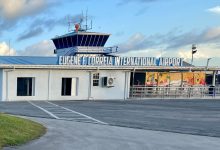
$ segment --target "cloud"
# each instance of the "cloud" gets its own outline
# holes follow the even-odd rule
[[[212,57],[216,57],[215,62],[220,64],[220,55],[219,51],[220,45],[220,27],[215,27],[213,28],[208,28],[204,30],[199,32],[197,31],[183,32],[176,29],[170,32],[163,34],[156,34],[148,36],[144,35],[141,33],[137,33],[130,37],[126,42],[118,44],[119,48],[119,52],[123,55],[136,56],[152,56],[157,57],[161,56],[174,57],[182,57],[186,59],[189,63],[191,59],[191,44],[197,44],[198,48],[198,52],[194,55],[197,62],[201,62],[199,63],[203,65],[207,58]]]
[[[24,56],[54,56],[54,54],[53,53],[55,48],[54,45],[51,40],[45,40],[43,41],[42,41],[38,43],[32,45],[25,48],[25,50],[17,51],[17,55]]]
[[[179,30],[174,30],[165,34],[156,34],[148,36],[146,36],[140,33],[137,33],[130,37],[126,42],[118,44],[120,49],[121,49],[121,52],[131,51],[133,50],[137,51],[146,49],[151,48],[156,48],[161,47],[166,50],[175,50],[179,48],[193,44],[200,44],[219,43],[220,41],[220,27],[216,27],[212,28],[209,28],[199,32],[194,30],[192,31],[183,33],[178,31]]]
[[[9,46],[5,43],[7,42],[0,42],[0,55],[15,55],[16,53],[16,52],[13,48],[9,48]]]
[[[29,28],[32,28],[33,26],[37,27],[41,27],[46,29],[51,30],[56,26],[67,26],[68,24],[68,22],[74,23],[78,23],[82,17],[82,15],[81,14],[78,14],[74,15],[67,15],[61,18],[39,18],[34,20],[31,24]]]
[[[216,6],[212,8],[209,8],[208,10],[209,12],[217,14],[220,14],[220,6]]]
[[[25,40],[31,38],[32,38],[41,34],[44,32],[46,31],[44,30],[51,31],[54,27],[59,26],[67,26],[68,24],[68,17],[70,22],[71,20],[71,28],[75,27],[74,26],[73,23],[79,22],[81,17],[81,14],[76,14],[78,15],[70,16],[72,15],[67,15],[61,18],[38,18],[34,20],[33,21],[26,30],[22,33],[20,35],[17,39],[17,41]]]
[[[24,21],[24,20],[33,16],[35,16],[35,17],[45,11],[47,11],[58,3],[57,0],[0,0],[0,34],[4,31],[8,31],[10,30],[17,25],[20,20]]]
[[[195,43],[198,44],[208,43],[212,43],[219,42],[220,40],[220,27],[213,27],[215,28],[210,28],[203,30],[205,31],[200,32],[192,31],[178,35],[165,35],[165,37],[169,37],[167,39],[165,38],[164,42],[165,42],[170,45],[166,48],[171,49],[173,49],[181,47],[187,45]]]
[[[184,58],[184,61],[191,63],[191,46],[188,45],[175,50],[176,51],[168,51],[158,48],[149,48],[137,51],[129,51],[121,54],[122,56],[139,57],[145,57],[143,56],[150,57],[175,57]],[[219,49],[217,44],[202,44],[198,46],[198,50],[196,54],[194,54],[194,65],[201,66],[206,66],[207,60],[208,58],[212,58],[210,61],[209,66],[219,66],[220,62],[220,56]]]
[[[120,49],[120,52],[123,52],[135,50],[137,51],[142,50],[147,48],[151,48],[155,46],[156,44],[157,46],[157,40],[155,40],[157,35],[150,36],[146,36],[141,33],[137,33],[133,35],[132,35],[126,42],[119,44],[118,45]]]
[[[210,44],[202,44],[198,45],[198,49],[197,53],[194,54],[194,59],[193,63],[196,65],[201,66],[205,66],[208,58],[212,58],[210,62],[210,66],[219,66],[220,62],[220,55],[218,45],[214,43]],[[192,58],[191,51],[191,46],[184,46],[186,47],[179,48],[176,52],[170,51],[166,51],[165,55],[168,56],[174,56],[184,58],[186,62],[191,62],[191,56]]]
[[[2,17],[7,18],[5,19],[9,20],[21,17],[28,16],[31,14],[32,14],[36,13],[40,11],[47,5],[47,1],[43,0],[0,0],[0,11],[2,15]]]
[[[19,36],[17,39],[17,41],[21,41],[27,39],[40,35],[42,32],[43,34],[43,29],[39,27],[38,28],[34,28],[29,30],[30,31],[25,32],[20,35]]]
[[[15,20],[7,21],[0,20],[0,36],[2,32],[5,31],[11,30],[11,28],[17,25],[17,22]]]
[[[36,43],[25,48],[25,50],[17,50],[16,52],[16,50],[12,48],[9,48],[9,46],[6,42],[0,42],[0,55],[9,55],[13,56],[11,55],[24,56],[54,56],[53,52],[55,48],[55,47],[51,40],[46,40],[42,41],[38,43]],[[10,53],[9,50],[9,49],[10,49]]]

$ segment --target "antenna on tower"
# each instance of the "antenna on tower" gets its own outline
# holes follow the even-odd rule
[[[89,28],[88,23],[88,9],[87,7],[86,13],[85,20],[86,18],[86,23],[85,27],[86,31],[89,30],[93,29],[92,28],[92,21],[91,19],[90,26]]]
[[[80,17],[79,16],[79,21],[75,22],[68,16],[67,18],[68,20],[68,31],[70,32],[74,31],[76,32],[80,31],[84,31],[84,32],[92,29],[92,21],[91,19],[90,26],[89,28],[88,21],[88,9],[87,8],[86,13],[85,17],[84,14],[83,10],[82,13]],[[85,21],[85,24],[82,23]],[[72,28],[75,27],[74,29]]]
[[[70,21],[74,19],[70,18],[69,14],[67,17],[68,25],[68,32],[70,32],[74,31],[73,27],[74,23],[74,21]]]
[[[88,7],[86,10],[86,19],[85,17],[86,21],[86,31],[88,28],[87,22],[88,16]]]

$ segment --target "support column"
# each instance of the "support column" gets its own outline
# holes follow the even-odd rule
[[[50,88],[51,84],[50,86],[51,82],[50,79],[51,81],[51,70],[49,70],[48,73],[48,84],[47,82],[48,86],[48,90],[47,95],[48,93],[47,98],[47,100],[50,100]]]
[[[130,92],[129,84],[130,86],[130,77],[129,79],[130,75],[129,77],[130,72],[126,71],[124,72],[125,74],[125,78],[124,91],[124,100],[127,100],[129,97],[129,93],[130,95],[129,91]]]
[[[8,94],[8,71],[6,71],[6,89],[5,87],[6,93],[6,101],[9,101]],[[4,90],[3,89],[3,91],[4,91]]]
[[[92,99],[91,98],[92,88],[92,73],[93,72],[89,71],[89,81],[88,94],[88,100]]]

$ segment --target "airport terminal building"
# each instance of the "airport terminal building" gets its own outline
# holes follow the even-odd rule
[[[52,39],[56,48],[53,52],[58,55],[55,57],[18,56],[0,56],[0,101],[7,101],[40,100],[113,100],[111,99],[125,100],[131,98],[131,89],[137,86],[151,87],[170,87],[175,86],[182,87],[189,83],[187,72],[193,73],[193,85],[205,86],[204,77],[205,71],[210,71],[215,75],[220,68],[209,68],[192,66],[184,62],[182,58],[166,58],[144,57],[121,57],[114,54],[114,52],[117,52],[117,47],[103,48],[110,35],[105,33],[89,32],[79,28],[81,27],[77,26],[75,31]],[[199,74],[199,79],[195,78],[195,73]],[[213,77],[213,85],[215,81]],[[198,81],[195,85],[194,81]]]

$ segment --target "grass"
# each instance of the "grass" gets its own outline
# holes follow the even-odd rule
[[[0,149],[1,149],[6,146],[14,146],[18,145],[23,144],[29,141],[37,138],[44,134],[46,132],[46,128],[43,126],[39,124],[29,120],[12,116],[1,113],[0,114]]]

